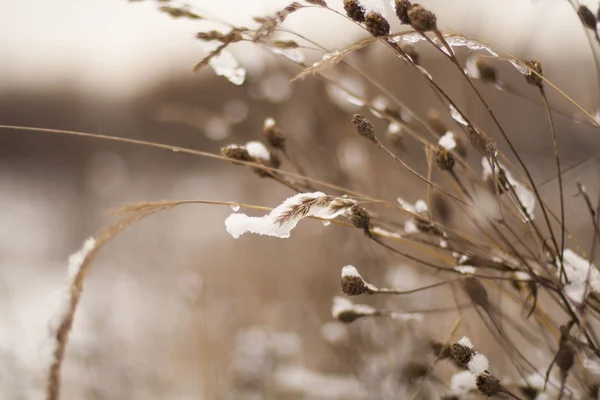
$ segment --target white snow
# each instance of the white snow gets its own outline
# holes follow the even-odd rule
[[[588,278],[588,270],[589,272],[589,289],[600,293],[600,274],[594,264],[580,256],[570,249],[565,249],[563,256],[564,266],[564,270],[570,282],[565,286],[566,295],[573,300],[580,303],[583,302],[587,286],[586,282]],[[558,270],[556,275],[560,274],[560,270]],[[559,260],[557,258],[557,264],[559,264]]]
[[[489,363],[487,358],[481,353],[477,352],[477,353],[473,355],[467,365],[471,373],[475,376],[479,375],[485,371],[489,368]]]
[[[476,268],[476,267],[468,265],[458,265],[460,266],[455,266],[454,269],[462,274],[475,274],[477,269]]]
[[[456,148],[457,144],[455,136],[453,132],[449,131],[448,131],[439,139],[438,144],[447,150],[452,150]]]
[[[270,161],[270,152],[262,142],[258,141],[250,141],[246,143],[245,147],[251,157],[255,159],[261,159],[266,161]]]
[[[260,217],[253,217],[240,213],[233,213],[225,220],[226,230],[233,238],[238,238],[246,232],[282,238],[288,238],[291,232],[296,226],[301,219],[312,216],[324,219],[333,219],[347,212],[354,203],[354,201],[350,199],[330,197],[321,192],[315,192],[313,193],[299,193],[287,199],[279,206],[274,209],[267,215]],[[290,216],[285,216],[288,212]],[[295,210],[299,212],[292,212]]]

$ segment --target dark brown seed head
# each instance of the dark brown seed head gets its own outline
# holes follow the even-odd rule
[[[455,159],[453,155],[445,148],[441,146],[437,146],[435,153],[435,159],[438,166],[441,170],[446,171],[452,170],[455,164]]]
[[[438,191],[433,191],[431,194],[430,207],[431,205],[431,213],[434,220],[446,225],[450,222],[451,212],[452,212],[448,201],[444,194]]]
[[[370,216],[366,210],[358,205],[354,205],[351,209],[350,222],[356,227],[363,230],[366,235],[370,235]]]
[[[270,123],[267,122],[263,127],[262,133],[265,139],[270,146],[281,151],[285,151],[286,138],[284,136],[281,130],[278,128],[274,122]]]
[[[499,393],[504,392],[504,390],[500,382],[497,378],[490,374],[486,373],[482,373],[476,377],[476,384],[480,392],[488,397],[493,396]]]
[[[430,344],[431,347],[434,355],[439,359],[445,359],[451,356],[451,351],[450,347],[446,346],[442,343],[433,341],[431,341]]]
[[[366,28],[370,34],[376,37],[385,36],[389,34],[390,30],[390,26],[388,22],[380,13],[374,12],[369,12],[365,18],[365,22]]]
[[[583,24],[587,28],[595,31],[597,27],[597,19],[588,7],[584,5],[580,5],[577,12],[579,17]]]
[[[352,121],[358,134],[363,137],[369,139],[375,143],[377,140],[375,134],[375,129],[372,123],[363,116],[359,114],[354,114]]]
[[[486,308],[489,304],[487,291],[483,285],[480,280],[472,276],[469,276],[464,279],[463,284],[464,289],[467,294],[473,303],[482,307]]]
[[[341,286],[342,290],[346,295],[351,296],[356,296],[364,294],[366,291],[366,286],[364,280],[360,276],[350,275],[342,275],[341,282]]]
[[[344,0],[344,9],[348,17],[354,21],[360,23],[365,21],[365,10],[363,6],[356,0]]]
[[[476,352],[472,349],[459,343],[453,343],[450,348],[450,353],[452,357],[456,364],[466,369],[468,363]]]
[[[541,78],[542,74],[542,65],[540,61],[536,59],[530,59],[525,62],[525,65],[529,67],[532,71],[530,74],[525,76],[526,80],[530,85],[535,86],[539,88],[543,88],[543,79]]]
[[[396,14],[402,24],[409,24],[411,23],[408,15],[408,12],[412,5],[408,0],[395,0],[395,6]]]
[[[253,161],[252,157],[244,147],[231,145],[221,148],[221,155],[222,155],[234,161],[234,164],[239,165],[243,165],[235,162],[236,161],[242,161],[249,162]]]
[[[467,134],[469,141],[474,148],[481,152],[485,152],[486,146],[486,139],[484,135],[476,128],[471,125],[467,126]]]
[[[562,373],[567,373],[571,369],[574,364],[575,355],[575,351],[572,345],[567,341],[563,341],[560,345],[556,357],[556,365],[558,366]]]
[[[437,30],[437,19],[434,14],[418,4],[415,4],[410,7],[407,14],[410,23],[416,30],[424,32],[427,31]]]

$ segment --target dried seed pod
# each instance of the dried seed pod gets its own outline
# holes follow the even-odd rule
[[[413,6],[412,5],[408,0],[395,0],[395,8],[396,14],[402,24],[411,24],[408,14],[409,9]]]
[[[358,205],[354,205],[351,209],[350,222],[356,227],[363,230],[366,235],[370,235],[370,216],[366,210]]]
[[[455,158],[447,149],[442,146],[437,146],[435,153],[435,160],[438,166],[441,170],[446,171],[452,170],[455,164]]]
[[[440,113],[436,110],[429,110],[427,114],[427,119],[430,126],[435,133],[439,136],[443,136],[448,130],[446,125],[441,119]]]
[[[365,21],[365,10],[363,5],[356,0],[344,0],[343,5],[345,10],[348,17],[354,21],[360,23]]]
[[[249,162],[254,161],[250,155],[247,150],[243,147],[235,145],[229,145],[221,148],[221,155],[233,160],[235,165],[243,165],[235,162],[236,161],[240,161]]]
[[[530,59],[525,61],[525,65],[527,65],[532,71],[530,74],[525,76],[527,83],[531,85],[539,88],[543,88],[543,79],[541,78],[542,74],[542,65],[540,61],[536,59]]]
[[[281,151],[285,151],[286,138],[284,136],[281,130],[277,126],[274,120],[269,117],[265,122],[263,128],[262,133],[268,144],[272,147]]]
[[[485,152],[486,146],[486,139],[484,135],[476,128],[471,125],[467,125],[467,134],[469,141],[474,148],[481,152]]]
[[[365,25],[370,34],[376,37],[385,36],[389,34],[390,30],[390,26],[388,22],[380,13],[374,12],[369,12],[365,18]]]
[[[481,393],[489,397],[495,395],[499,393],[504,392],[504,388],[498,379],[492,375],[488,373],[481,373],[476,378],[476,383],[477,387]]]
[[[469,276],[464,279],[463,283],[463,287],[465,291],[473,303],[487,309],[489,303],[487,291],[479,279],[478,279],[473,276]]]
[[[443,344],[443,343],[432,341],[430,341],[430,345],[435,356],[440,359],[444,359],[448,358],[452,355],[450,347]]]
[[[376,142],[377,140],[375,136],[375,129],[373,124],[367,119],[363,116],[359,114],[354,114],[353,119],[352,117],[352,122],[355,126],[356,131],[359,135],[372,141],[372,142]]]
[[[344,293],[349,296],[356,296],[361,295],[367,292],[367,284],[355,268],[351,266],[347,266],[342,269],[341,282],[341,288]]]
[[[433,219],[440,222],[444,225],[446,225],[450,222],[451,212],[450,205],[447,199],[445,194],[436,190],[432,192],[430,202],[431,212]]]
[[[596,31],[597,25],[597,19],[588,7],[584,5],[580,5],[577,12],[584,26],[588,28],[589,29]]]
[[[575,356],[575,351],[573,347],[568,340],[563,340],[560,345],[556,357],[556,364],[564,375],[571,369],[574,364]]]
[[[409,21],[413,28],[419,31],[428,31],[437,30],[437,19],[434,14],[418,4],[413,4],[410,8],[407,13]]]
[[[471,348],[466,346],[459,343],[455,343],[451,345],[450,350],[451,355],[456,364],[464,368],[467,368],[468,363],[476,352]]]

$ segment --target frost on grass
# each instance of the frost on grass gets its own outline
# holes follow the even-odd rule
[[[502,164],[498,163],[498,164],[503,171],[507,182],[513,187],[516,196],[521,204],[525,209],[528,215],[532,219],[534,219],[534,213],[536,202],[534,193],[524,185],[513,177],[513,176]],[[497,167],[492,171],[490,163],[487,157],[483,156],[481,162],[483,170],[482,175],[483,180],[490,180],[494,179],[494,173],[497,180],[499,176],[499,171]],[[519,210],[524,220],[528,220],[527,215],[520,210]]]
[[[587,294],[591,291],[600,292],[600,274],[597,269],[597,267],[588,260],[580,256],[570,249],[565,249],[563,256],[564,265],[564,269],[569,281],[565,286],[565,291],[568,297],[579,303],[583,302]],[[561,262],[557,259],[557,266]],[[557,275],[559,275],[561,271],[557,271]]]
[[[225,222],[227,232],[236,238],[247,232],[253,233],[261,235],[273,236],[281,238],[288,238],[291,232],[296,226],[301,219],[308,217],[315,217],[330,220],[344,214],[355,204],[354,200],[326,195],[321,192],[315,192],[313,193],[299,193],[287,199],[279,206],[274,209],[267,215],[260,217],[253,217],[240,213],[235,213],[230,215]]]
[[[337,296],[333,298],[333,303],[331,311],[334,318],[343,322],[350,322],[359,317],[364,316],[372,316],[380,314],[376,309],[368,305],[360,304],[355,304],[351,301],[343,297]]]
[[[81,249],[69,257],[68,261],[67,278],[65,287],[58,292],[58,304],[53,314],[48,321],[48,336],[42,346],[41,352],[42,362],[44,366],[48,369],[56,362],[56,351],[59,344],[57,339],[57,335],[60,328],[69,317],[72,312],[73,302],[73,291],[76,290],[75,284],[76,280],[87,257],[97,244],[95,238],[89,238],[84,243]]]
[[[240,65],[236,59],[231,53],[224,49],[222,49],[218,54],[210,58],[209,63],[210,67],[212,68],[216,75],[222,76],[229,80],[232,83],[239,86],[244,83],[246,76],[246,70],[242,67]],[[205,52],[209,54],[215,51],[222,46],[222,43],[215,41],[209,42],[200,42]]]

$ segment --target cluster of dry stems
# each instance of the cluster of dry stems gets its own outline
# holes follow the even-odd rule
[[[472,373],[472,387],[434,379],[436,365],[449,361],[458,375],[472,370],[479,353],[457,340],[465,321],[461,318],[444,342],[431,338],[432,364],[420,370],[413,397],[433,393],[446,399],[468,399],[480,393],[501,398],[530,399],[557,398],[596,398],[600,384],[600,341],[597,330],[600,313],[600,273],[593,261],[600,232],[597,219],[598,208],[581,183],[578,190],[594,230],[592,249],[584,249],[566,227],[563,182],[552,109],[546,96],[549,90],[561,91],[544,77],[541,60],[522,60],[488,43],[453,32],[440,31],[436,15],[424,7],[405,0],[395,0],[395,18],[408,29],[392,33],[388,19],[380,12],[367,10],[358,0],[344,0],[342,13],[321,0],[292,3],[271,17],[257,17],[255,29],[224,24],[223,31],[198,32],[197,40],[211,44],[211,51],[195,66],[196,70],[215,62],[231,44],[245,42],[268,49],[302,68],[296,79],[317,76],[346,93],[348,99],[361,103],[365,113],[347,117],[366,146],[373,146],[396,162],[399,168],[421,180],[426,197],[415,204],[376,198],[307,176],[301,164],[293,156],[284,129],[267,119],[262,132],[264,150],[256,151],[237,144],[224,147],[219,155],[154,143],[75,132],[45,130],[157,147],[226,160],[248,168],[262,179],[272,179],[300,195],[322,189],[327,195],[303,198],[275,216],[275,223],[281,225],[307,217],[323,218],[322,208],[332,207],[337,214],[330,220],[336,225],[359,228],[367,240],[422,269],[429,268],[439,282],[410,290],[380,288],[364,280],[355,267],[343,267],[341,281],[342,291],[349,296],[374,295],[402,295],[449,285],[469,301],[465,304],[455,303],[454,310],[472,309],[488,330],[489,338],[471,337],[474,343],[495,340],[504,350],[508,363],[491,360],[491,366]],[[502,86],[494,64],[509,61],[522,76],[522,82],[538,92],[541,105],[547,110],[548,138],[553,143],[561,209],[550,210],[524,160],[480,91],[480,82]],[[438,98],[437,113],[449,113],[456,124],[451,130],[434,114],[419,116],[385,89],[383,83],[368,77],[346,60],[348,55],[377,43],[382,44],[402,62],[413,68]],[[245,208],[266,209],[250,205],[192,200],[130,205],[117,211],[125,218],[99,236],[94,250],[87,255],[73,286],[71,308],[57,332],[57,345],[48,379],[48,400],[60,398],[60,369],[86,271],[99,248],[127,226],[148,215],[184,204],[219,204]],[[281,26],[290,15],[310,7],[334,13],[365,30],[369,37],[335,52]],[[418,46],[429,46],[442,55],[449,67],[457,70],[486,110],[495,127],[493,133],[482,130],[463,110],[420,63]],[[348,324],[359,318],[390,317],[389,324],[418,323],[418,319],[406,313],[390,311],[337,299],[332,316]],[[385,103],[358,96],[328,73],[340,63],[364,79],[386,99]],[[205,19],[194,7],[163,0],[159,9],[175,18]],[[573,3],[583,27],[597,37],[597,18],[588,8]],[[426,169],[422,171],[403,150],[407,140],[419,143],[424,151]],[[323,57],[311,65],[297,55],[302,51],[320,52]],[[466,47],[478,55],[465,64],[457,54],[458,47]],[[388,132],[379,132],[365,112],[388,124]],[[241,71],[224,71],[222,66],[219,74],[237,81]],[[596,126],[593,116],[572,102]],[[290,165],[295,172],[283,170],[280,165]],[[496,140],[509,150],[502,153]],[[599,43],[589,43],[597,52]],[[537,349],[537,356],[532,356],[531,348]],[[319,206],[319,213],[310,211]]]

